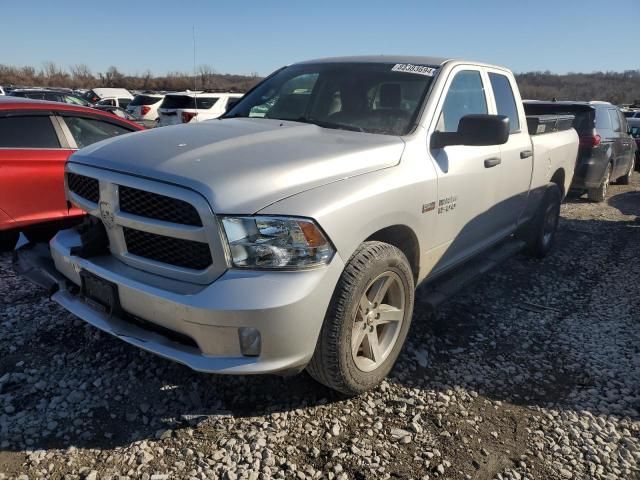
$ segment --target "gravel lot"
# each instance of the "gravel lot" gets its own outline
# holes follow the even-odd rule
[[[388,381],[371,393],[347,400],[317,385],[305,374],[294,377],[228,377],[203,375],[133,348],[73,318],[34,287],[13,275],[9,254],[0,254],[0,478],[134,479],[209,478],[452,479],[640,479],[640,185],[637,178],[633,186],[612,186],[609,202],[599,205],[572,198],[563,207],[557,249],[544,261],[518,256],[448,303],[433,318],[418,304],[407,346]]]

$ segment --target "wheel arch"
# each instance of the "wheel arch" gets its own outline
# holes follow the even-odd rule
[[[566,176],[565,172],[563,168],[558,168],[554,173],[550,179],[550,183],[556,184],[560,190],[561,198],[564,199],[566,195],[567,191],[566,184]]]
[[[403,224],[395,224],[380,229],[368,236],[364,241],[380,241],[394,246],[403,252],[409,262],[414,278],[415,283],[419,279],[420,264],[420,249],[418,237],[412,228]]]

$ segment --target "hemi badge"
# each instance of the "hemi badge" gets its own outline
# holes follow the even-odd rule
[[[422,212],[423,214],[433,210],[435,209],[435,202],[431,202],[427,204],[423,204],[422,208]]]

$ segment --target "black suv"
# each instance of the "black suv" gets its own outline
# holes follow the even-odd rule
[[[609,184],[614,181],[621,184],[628,184],[634,169],[634,163],[636,144],[629,132],[626,118],[616,106],[606,102],[584,102],[562,101],[554,102],[524,101],[526,115],[565,114],[574,115],[574,126],[580,137],[580,145],[576,167],[571,187],[573,190],[586,191],[590,200],[598,202],[604,201]]]
[[[26,98],[37,100],[45,100],[83,106],[90,106],[89,102],[79,96],[64,90],[46,89],[16,89],[7,94],[11,96]]]

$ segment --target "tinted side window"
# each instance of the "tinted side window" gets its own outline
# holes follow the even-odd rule
[[[621,124],[616,110],[612,109],[608,111],[611,120],[612,128],[615,132],[620,132],[621,130]]]
[[[488,112],[485,94],[480,72],[476,71],[460,71],[454,78],[450,86],[446,96],[438,123],[437,130],[444,132],[453,132],[457,131],[459,122],[462,117],[470,114],[487,114]]]
[[[127,98],[119,98],[118,100],[120,108],[126,108],[131,101],[131,99]]]
[[[48,116],[19,116],[15,117],[0,117],[0,147],[9,148],[60,148],[60,143],[50,119]]]
[[[61,96],[59,94],[55,93],[44,93],[44,100],[57,102],[61,102],[62,100]]]
[[[132,130],[111,123],[89,118],[77,117],[65,117],[64,119],[71,132],[79,149],[97,142],[103,140],[128,133]]]
[[[608,113],[608,109],[596,108],[596,129],[604,129],[611,130],[612,126],[610,117]]]
[[[505,115],[509,117],[510,129],[511,134],[512,133],[520,130],[520,126],[517,107],[511,86],[508,77],[500,74],[493,73],[489,73],[490,82],[492,87],[496,102],[497,112],[500,115]]]

